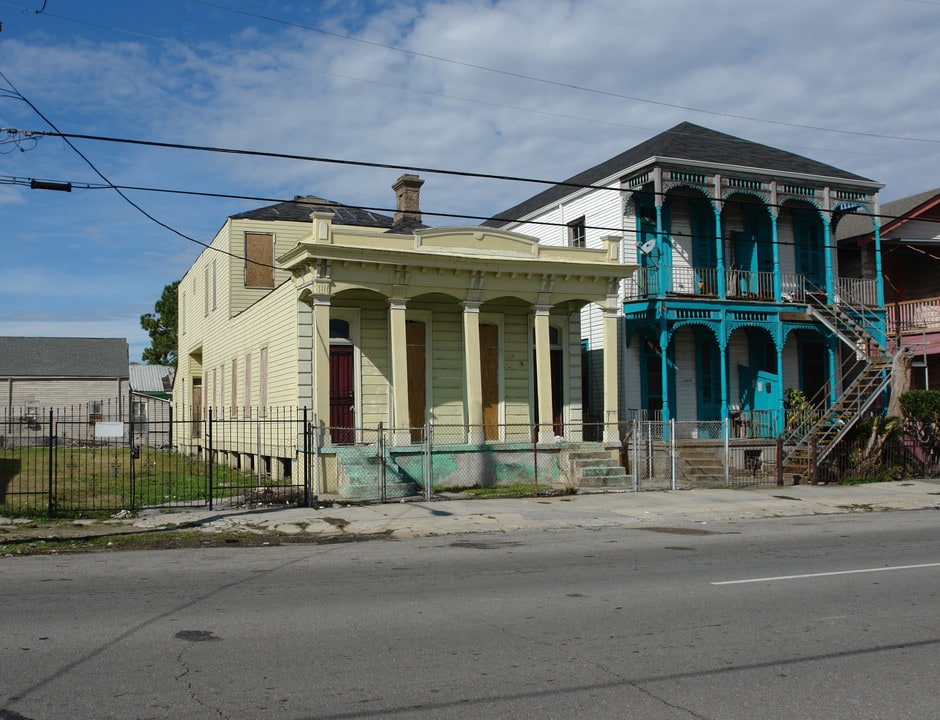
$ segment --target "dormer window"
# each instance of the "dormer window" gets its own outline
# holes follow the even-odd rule
[[[580,218],[568,224],[568,243],[569,247],[573,247],[582,248],[586,247],[586,228],[585,217],[581,216]]]

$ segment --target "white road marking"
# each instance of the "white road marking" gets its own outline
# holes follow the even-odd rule
[[[872,568],[852,570],[826,572],[780,576],[711,582],[710,584],[717,586],[765,582],[834,576],[902,570],[917,569],[933,567],[940,567],[940,562],[920,564]]]

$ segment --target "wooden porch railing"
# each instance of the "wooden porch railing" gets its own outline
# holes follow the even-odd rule
[[[887,308],[888,328],[889,336],[908,333],[934,332],[940,330],[940,297],[935,297],[917,300],[905,301],[889,304]]]

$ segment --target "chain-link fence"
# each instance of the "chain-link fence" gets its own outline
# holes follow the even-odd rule
[[[638,419],[614,424],[553,425],[548,431],[529,424],[448,425],[431,423],[423,427],[327,428],[304,409],[258,408],[206,413],[204,418],[178,420],[169,406],[161,413],[123,412],[122,407],[43,409],[9,408],[0,415],[0,513],[74,513],[155,507],[212,507],[260,504],[311,504],[315,502],[417,500],[568,493],[611,492],[770,485],[782,482],[782,441],[741,436],[731,421],[687,422]],[[919,461],[916,449],[899,443],[889,472],[923,475],[938,472]],[[818,468],[817,479],[828,482],[853,471],[853,450],[849,449]]]

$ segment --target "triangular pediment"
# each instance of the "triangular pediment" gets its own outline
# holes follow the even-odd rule
[[[415,232],[415,249],[430,252],[438,251],[448,253],[465,253],[477,255],[486,255],[538,257],[539,253],[539,244],[537,239],[527,235],[496,229],[477,226],[434,228],[423,229]]]

